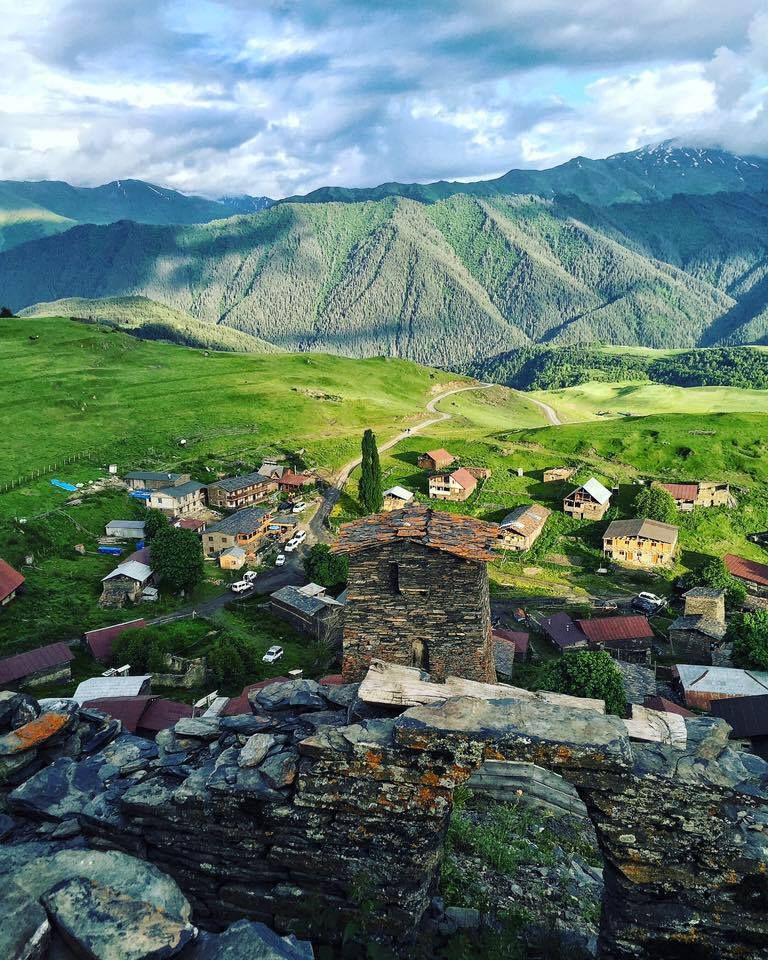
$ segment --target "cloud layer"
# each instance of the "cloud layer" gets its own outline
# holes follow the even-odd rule
[[[578,154],[601,156],[669,137],[768,155],[765,101],[768,84],[768,10],[752,0],[658,0],[654,2],[599,0],[460,0],[261,0],[29,0],[4,14],[6,39],[0,90],[0,178],[61,179],[84,185],[132,176],[208,195],[241,192],[285,196],[328,184],[363,186],[389,180],[466,179],[493,176],[517,166],[550,166]]]

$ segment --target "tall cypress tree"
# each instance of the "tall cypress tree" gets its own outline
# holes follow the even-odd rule
[[[375,513],[381,510],[383,505],[383,499],[381,487],[381,469],[375,435],[368,428],[364,433],[362,440],[362,448],[361,477],[359,487],[360,501],[367,513]]]

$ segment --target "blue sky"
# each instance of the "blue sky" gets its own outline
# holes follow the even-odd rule
[[[549,167],[578,154],[599,157],[670,137],[768,155],[768,125],[765,118],[768,60],[768,2],[695,0],[580,0],[464,0],[370,0],[366,3],[333,0],[27,0],[4,10],[4,57],[0,88],[0,178],[61,179],[86,186],[131,176],[203,194],[245,193],[285,196],[329,184],[360,186],[391,180],[475,179],[499,175],[512,167]]]

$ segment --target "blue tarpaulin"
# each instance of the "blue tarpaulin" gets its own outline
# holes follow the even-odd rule
[[[147,500],[151,497],[151,491],[145,490],[135,490],[130,492],[130,496],[136,499]]]
[[[51,484],[59,488],[69,492],[74,492],[78,489],[75,485],[55,479],[51,480]]]
[[[111,546],[99,546],[97,549],[99,553],[111,555],[115,556],[119,556],[123,552],[123,548]]]

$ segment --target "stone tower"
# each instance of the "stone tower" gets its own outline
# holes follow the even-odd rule
[[[422,668],[438,681],[452,675],[483,682],[495,682],[487,567],[500,532],[497,525],[416,505],[401,510],[373,515],[344,526],[332,550],[349,555],[348,596],[344,619],[342,674],[346,683],[363,679],[372,658]]]

